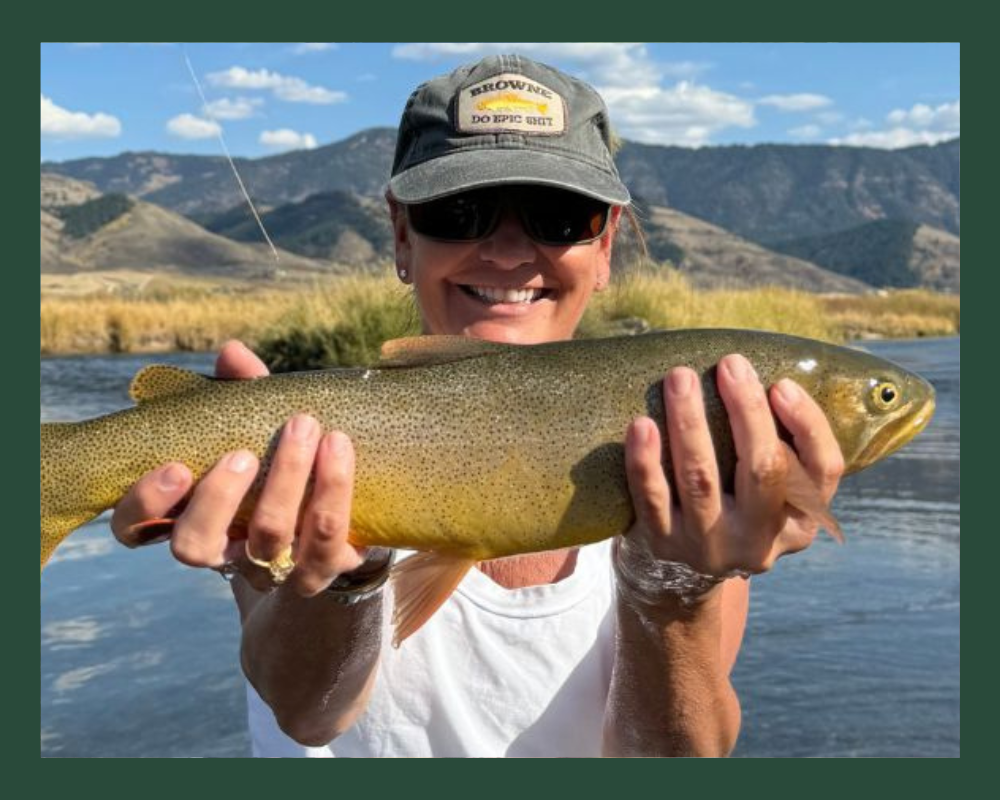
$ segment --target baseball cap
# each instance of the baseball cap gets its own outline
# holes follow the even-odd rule
[[[620,179],[611,154],[611,128],[606,106],[600,95],[588,84],[557,69],[519,55],[493,55],[422,84],[411,94],[400,121],[389,189],[394,198],[404,204],[420,203],[474,188],[506,184],[537,184],[567,189],[619,206],[630,202],[629,192]]]

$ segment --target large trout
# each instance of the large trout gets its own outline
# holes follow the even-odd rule
[[[683,364],[699,371],[724,486],[732,487],[736,460],[729,423],[715,385],[715,365],[725,353],[742,352],[752,363],[766,387],[787,376],[802,385],[826,412],[851,473],[893,453],[926,426],[934,410],[934,390],[924,379],[871,354],[797,337],[752,331],[696,329],[627,337],[518,346],[500,345],[459,337],[420,337],[386,343],[381,363],[370,369],[344,369],[279,375],[244,381],[221,381],[169,366],[149,366],[138,373],[129,389],[137,406],[85,422],[41,424],[41,565],[73,530],[116,504],[142,474],[168,461],[182,461],[199,478],[226,452],[246,447],[262,458],[262,470],[240,513],[247,520],[282,425],[297,411],[316,416],[325,430],[340,429],[352,438],[356,452],[356,478],[350,527],[353,544],[409,548],[428,553],[410,559],[408,592],[421,582],[439,583],[444,597],[476,561],[595,542],[625,531],[634,517],[624,470],[624,436],[630,420],[644,414],[663,424],[661,380],[668,369]],[[788,502],[835,529],[814,486],[799,481]],[[665,466],[670,476],[669,449],[664,448]],[[407,603],[397,583],[397,602]]]

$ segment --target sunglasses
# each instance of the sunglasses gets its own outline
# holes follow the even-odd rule
[[[423,203],[406,206],[410,224],[417,233],[436,240],[451,242],[469,242],[483,239],[495,231],[505,208],[509,208],[516,213],[529,237],[540,244],[555,246],[568,246],[590,242],[603,235],[610,215],[610,204],[570,191],[547,187],[532,186],[528,187],[488,187],[464,192]]]

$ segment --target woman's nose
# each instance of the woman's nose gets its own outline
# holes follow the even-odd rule
[[[502,210],[500,218],[493,232],[480,243],[480,255],[485,260],[491,261],[502,267],[512,268],[536,260],[537,249],[532,239],[528,236],[518,215],[513,209],[507,207]]]

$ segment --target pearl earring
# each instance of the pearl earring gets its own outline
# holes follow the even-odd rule
[[[398,271],[399,278],[405,281],[408,276],[408,270],[404,268],[400,268]]]

